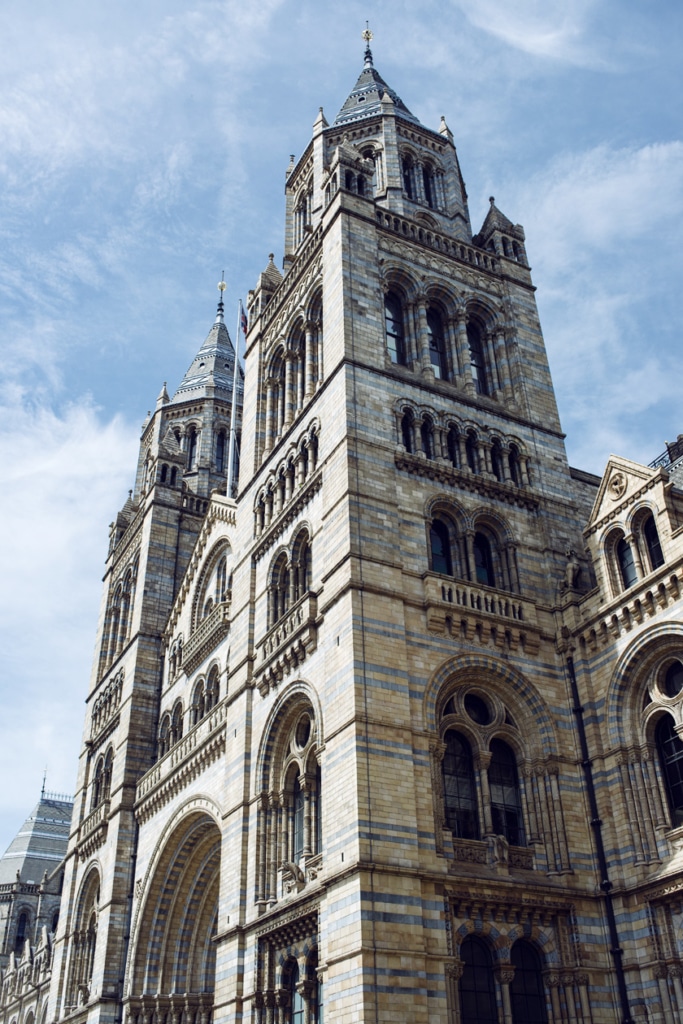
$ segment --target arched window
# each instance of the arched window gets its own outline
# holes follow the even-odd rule
[[[460,459],[459,448],[459,439],[457,430],[454,426],[450,426],[447,435],[447,447],[449,459],[454,467],[458,467]]]
[[[421,430],[421,435],[422,449],[426,457],[430,460],[434,458],[433,429],[431,420],[427,417],[425,417],[422,422],[420,430]]]
[[[170,748],[170,729],[171,725],[169,716],[167,713],[162,719],[159,734],[159,759],[167,753]]]
[[[303,855],[304,847],[304,818],[305,804],[304,793],[300,785],[298,777],[296,777],[293,784],[293,859],[296,864]]]
[[[433,572],[452,576],[452,565],[449,532],[445,523],[439,520],[434,520],[430,527],[430,540],[431,568]]]
[[[216,665],[211,670],[207,682],[205,690],[205,712],[208,713],[218,703],[219,695],[219,671]]]
[[[662,550],[655,521],[653,515],[648,515],[642,526],[642,532],[646,545],[651,568],[653,571],[665,563]]]
[[[205,704],[204,681],[200,679],[195,688],[192,705],[192,724],[195,725],[204,717],[205,711]]]
[[[227,597],[226,579],[227,577],[227,566],[226,559],[222,558],[218,565],[216,572],[216,580],[215,599],[217,604],[226,601]]]
[[[542,977],[542,965],[540,956],[532,944],[519,938],[512,946],[510,956],[511,963],[514,968],[514,975],[510,988],[511,1009],[513,1024],[547,1024],[547,1012]]]
[[[470,352],[470,357],[472,377],[477,393],[487,395],[488,389],[486,378],[486,366],[481,328],[476,323],[472,322],[467,325],[467,335]]]
[[[678,695],[683,688],[683,665],[680,661],[676,660],[669,665],[665,673],[663,681],[663,689],[667,696],[672,698]]]
[[[413,453],[413,417],[411,411],[406,411],[401,420],[401,437],[403,445],[408,453]]]
[[[220,430],[216,436],[216,471],[221,474],[225,468],[226,446],[226,434],[224,430]]]
[[[15,955],[21,956],[27,936],[28,930],[28,915],[26,912],[22,912],[19,916],[15,941]]]
[[[271,588],[271,625],[276,623],[288,611],[290,592],[290,571],[286,556],[283,552],[279,557],[274,567]]]
[[[187,464],[188,470],[192,470],[196,468],[198,435],[195,428],[191,427],[188,433],[187,448]]]
[[[414,199],[413,168],[411,161],[406,158],[402,158],[402,167],[403,185],[406,196],[410,199]]]
[[[493,963],[489,948],[483,940],[473,935],[469,935],[462,942],[460,948],[460,957],[464,966],[459,985],[460,993],[460,1024],[498,1024],[499,1020],[496,1003],[493,976]]]
[[[181,739],[183,735],[183,713],[182,704],[178,701],[174,709],[171,721],[170,740],[172,746]]]
[[[168,472],[168,468],[167,464],[162,464],[161,471],[161,475],[160,477],[161,483],[166,483],[167,479]]]
[[[623,586],[627,589],[634,585],[637,581],[637,574],[634,562],[633,553],[630,544],[623,536],[616,545],[616,554]]]
[[[497,738],[490,743],[491,759],[488,771],[492,820],[494,832],[505,837],[511,845],[525,845],[521,799],[516,762],[513,752],[507,744]]]
[[[171,472],[171,476],[170,480],[171,486],[176,486],[177,480],[177,467],[172,467]]]
[[[442,770],[444,794],[444,808],[446,824],[456,837],[466,839],[480,839],[473,760],[470,746],[466,739],[457,732],[449,730],[445,736],[446,748],[442,764]]]
[[[667,714],[662,717],[658,723],[655,732],[655,738],[659,755],[660,765],[665,784],[672,821],[672,827],[677,827],[683,824],[683,743],[675,731],[673,719]]]
[[[431,167],[427,165],[423,165],[422,172],[425,198],[427,203],[430,208],[434,208],[436,204],[435,201],[435,193],[433,175],[433,171]]]
[[[289,1020],[290,1024],[304,1024],[305,1002],[302,994],[299,990],[299,968],[296,960],[291,960],[287,975],[287,987],[290,997]]]
[[[59,921],[59,910],[55,910],[52,916],[51,927],[51,931],[53,934],[56,933]]]
[[[388,292],[384,299],[386,339],[391,362],[397,364],[405,365],[404,321],[402,304],[398,296],[393,292]]]
[[[503,455],[501,445],[497,438],[493,440],[491,448],[491,458],[492,470],[494,475],[498,481],[503,482],[505,478],[503,463]]]
[[[476,582],[493,587],[497,586],[494,573],[491,546],[489,539],[484,533],[477,532],[474,537],[473,544]]]
[[[469,431],[466,436],[466,453],[468,468],[474,473],[478,473],[478,459],[477,440],[473,431]]]
[[[437,309],[429,308],[427,312],[427,319],[430,360],[434,374],[437,379],[447,379],[447,369],[445,355],[444,332],[442,318]]]
[[[515,445],[510,445],[508,460],[509,464],[510,476],[513,482],[518,486],[522,484],[519,451]]]
[[[102,775],[102,782],[101,801],[107,801],[110,797],[113,767],[113,749],[110,747],[104,759]]]
[[[94,775],[93,783],[91,809],[93,810],[99,806],[103,798],[102,793],[104,762],[104,758],[100,757],[97,762]]]

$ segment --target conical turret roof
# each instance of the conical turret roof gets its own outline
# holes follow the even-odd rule
[[[412,114],[397,94],[383,79],[374,66],[371,52],[368,46],[365,53],[365,62],[364,67],[353,89],[335,119],[332,127],[339,127],[381,114],[383,96],[388,95],[394,103],[396,114],[416,124],[420,124],[419,120]]]
[[[69,799],[53,797],[49,794],[43,794],[37,805],[21,827],[0,861],[0,885],[15,883],[18,874],[21,882],[39,884],[46,870],[50,872],[55,869],[66,854],[73,804]]]
[[[216,318],[204,342],[187,371],[172,400],[172,404],[211,396],[229,401],[232,397],[235,360],[235,351],[223,318],[223,303],[220,301]],[[240,366],[238,384],[238,396],[241,401],[243,390],[243,373]]]

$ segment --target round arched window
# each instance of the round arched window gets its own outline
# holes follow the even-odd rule
[[[477,695],[469,692],[464,699],[464,706],[467,713],[472,720],[480,725],[487,725],[491,720],[491,714],[488,706],[484,699]]]
[[[683,665],[680,661],[676,660],[669,665],[664,674],[663,681],[663,689],[666,696],[671,697],[677,696],[683,688]]]

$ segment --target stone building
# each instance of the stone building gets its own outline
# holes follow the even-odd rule
[[[613,457],[602,479],[568,466],[522,232],[492,204],[480,231],[473,234],[458,156],[447,123],[425,128],[377,72],[368,47],[361,76],[332,124],[319,111],[307,149],[287,170],[283,274],[271,259],[249,296],[238,492],[226,494],[226,446],[235,358],[221,312],[173,400],[164,388],[142,432],[135,488],[112,528],[49,994],[42,1021],[166,1024],[410,1021],[416,1024],[677,1021],[683,1013],[683,609],[680,594],[683,508],[677,444],[650,468]]]

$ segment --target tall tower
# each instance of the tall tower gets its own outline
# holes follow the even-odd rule
[[[72,829],[66,858],[63,903],[65,918],[61,921],[56,945],[50,1007],[51,1020],[86,1011],[91,1019],[120,1020],[122,983],[129,930],[138,828],[134,813],[136,784],[157,758],[160,687],[166,654],[163,639],[169,612],[190,560],[212,493],[225,492],[235,363],[235,351],[225,326],[222,296],[214,323],[172,399],[163,385],[153,413],[143,423],[134,489],[110,528],[110,541],[78,773]],[[242,378],[239,370],[236,425],[241,428]],[[182,649],[169,652],[173,659],[182,658]]]

